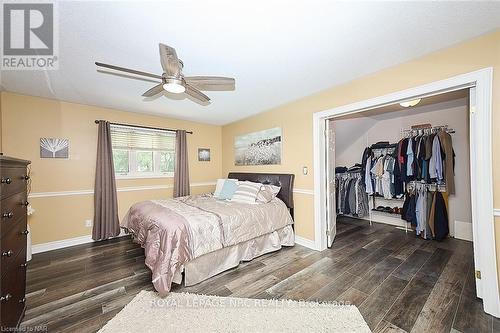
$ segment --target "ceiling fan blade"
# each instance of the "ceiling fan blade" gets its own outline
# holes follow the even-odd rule
[[[235,90],[235,79],[233,78],[213,76],[190,76],[188,77],[184,77],[185,81],[189,84],[201,90]]]
[[[185,84],[185,93],[197,100],[203,103],[207,103],[210,102],[210,98],[197,89],[187,84]]]
[[[162,76],[145,72],[126,68],[108,64],[101,63],[99,62],[94,62],[97,66],[115,70],[143,76],[155,78],[160,79],[162,79]]]
[[[164,83],[161,83],[153,87],[141,95],[144,97],[151,97],[158,94],[164,91],[163,84]]]
[[[168,76],[177,77],[181,76],[181,67],[180,62],[177,56],[175,49],[167,45],[159,43],[159,47],[161,64],[164,71]]]

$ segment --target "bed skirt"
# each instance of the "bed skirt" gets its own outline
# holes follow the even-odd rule
[[[184,272],[184,286],[191,286],[227,270],[238,266],[241,261],[249,261],[261,255],[279,250],[284,246],[294,246],[294,232],[292,226],[288,226],[273,232],[250,240],[245,242],[228,247],[203,255],[188,262],[175,272],[173,282],[177,284],[182,284],[182,272]]]

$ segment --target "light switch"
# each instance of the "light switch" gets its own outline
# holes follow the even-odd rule
[[[305,166],[303,168],[303,175],[307,175],[308,173],[308,168],[309,167]]]

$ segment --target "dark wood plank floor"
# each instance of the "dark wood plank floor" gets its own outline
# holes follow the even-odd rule
[[[376,332],[500,332],[500,321],[482,312],[482,302],[475,297],[472,243],[451,239],[442,242],[424,241],[391,226],[380,224],[369,226],[368,222],[342,217],[338,223],[338,233],[333,248],[322,252],[317,252],[298,246],[262,256],[192,287],[175,286],[172,290],[236,297],[302,299],[324,301],[342,301],[357,305],[371,329]],[[99,329],[141,290],[152,290],[150,271],[145,267],[143,250],[126,237],[114,240],[64,249],[35,255],[28,269],[27,311],[22,326],[45,326],[49,332],[93,332]]]

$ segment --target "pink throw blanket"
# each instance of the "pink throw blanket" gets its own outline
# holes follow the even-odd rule
[[[145,249],[146,265],[152,270],[152,281],[155,288],[161,296],[166,296],[170,290],[174,274],[181,265],[194,257],[191,252],[189,224],[184,217],[169,209],[150,201],[145,201],[134,204],[130,209],[122,221],[121,226],[126,228],[135,234],[135,240]]]

